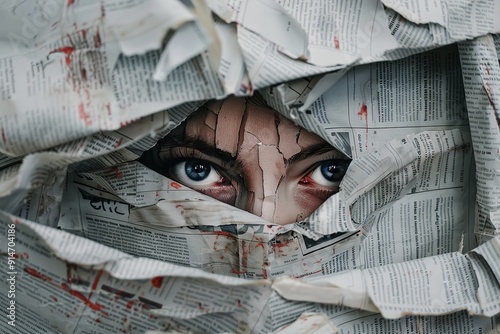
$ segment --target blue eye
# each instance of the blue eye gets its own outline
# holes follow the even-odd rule
[[[184,169],[186,174],[191,180],[196,181],[201,181],[207,178],[211,172],[211,168],[210,164],[205,161],[201,160],[189,160],[191,161],[186,161],[184,165]]]
[[[175,163],[171,168],[171,175],[180,182],[189,187],[205,186],[214,184],[219,182],[223,182],[224,178],[215,170],[210,162],[200,159],[188,159]]]
[[[327,161],[321,164],[320,169],[321,167],[321,172],[324,178],[332,182],[337,181],[341,181],[346,172],[350,162],[351,161],[334,159],[334,160]]]
[[[347,170],[351,160],[335,159],[327,160],[323,162],[315,169],[310,173],[310,178],[315,182],[321,185],[328,186],[337,186],[340,182],[344,176]]]

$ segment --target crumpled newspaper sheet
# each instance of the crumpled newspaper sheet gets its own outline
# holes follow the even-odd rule
[[[8,317],[1,331],[26,333],[147,332],[326,332],[492,332],[497,328],[494,317],[500,310],[499,174],[500,37],[499,2],[312,1],[307,5],[297,1],[101,1],[55,0],[24,2],[0,1],[0,96],[0,201],[4,260],[7,266],[1,277],[7,286],[0,299]],[[315,133],[353,159],[339,191],[302,222],[280,227],[185,187],[134,161],[208,99],[251,94],[258,90],[269,105],[298,125]]]

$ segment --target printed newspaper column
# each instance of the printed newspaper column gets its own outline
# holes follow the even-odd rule
[[[477,208],[475,233],[486,239],[497,234],[500,227],[500,131],[499,127],[500,121],[500,68],[493,38],[492,36],[487,35],[468,42],[459,43],[459,48],[471,132],[476,164],[477,194]]]

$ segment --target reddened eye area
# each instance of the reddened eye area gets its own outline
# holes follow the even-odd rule
[[[172,176],[185,185],[189,187],[197,187],[214,185],[225,181],[224,177],[219,174],[210,162],[200,159],[187,159],[175,163],[171,168],[171,172]]]
[[[321,162],[308,176],[308,178],[317,184],[325,186],[338,186],[340,182],[344,176],[347,170],[351,160],[336,159],[332,159]]]

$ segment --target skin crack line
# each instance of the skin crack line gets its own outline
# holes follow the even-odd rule
[[[174,180],[211,197],[259,216],[270,222],[281,224],[290,224],[304,219],[328,198],[339,191],[339,185],[351,160],[318,136],[298,126],[271,108],[258,96],[248,98],[230,97],[220,101],[210,101],[196,111],[140,159],[151,168]]]

